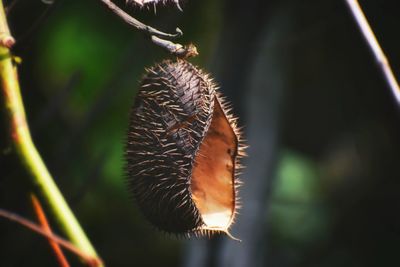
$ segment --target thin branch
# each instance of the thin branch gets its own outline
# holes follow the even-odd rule
[[[400,88],[389,62],[382,49],[362,10],[362,9],[357,0],[346,0],[354,18],[358,25],[364,37],[371,49],[378,63],[380,68],[385,77],[394,97],[400,106]]]
[[[125,22],[130,25],[134,27],[138,30],[150,36],[152,42],[157,45],[163,48],[170,53],[178,57],[185,57],[183,58],[192,57],[198,55],[196,47],[192,44],[185,46],[164,39],[173,39],[182,36],[183,32],[178,28],[176,28],[176,34],[165,33],[143,23],[131,16],[111,1],[109,0],[100,0],[106,7],[118,16]]]
[[[176,33],[174,34],[165,33],[160,31],[145,24],[134,18],[120,8],[115,4],[109,0],[101,0],[109,9],[117,15],[124,21],[128,24],[145,33],[149,35],[153,35],[157,36],[161,38],[176,38],[182,36],[182,31],[178,28],[176,28]]]
[[[42,228],[50,234],[54,235],[53,234],[47,219],[44,211],[39,201],[36,196],[32,194],[31,197],[32,202],[34,210]],[[53,239],[48,239],[51,247],[54,252],[58,262],[61,267],[70,267],[70,266],[67,260],[58,243],[52,240]]]
[[[172,41],[162,39],[156,36],[151,36],[151,41],[152,39],[153,43],[163,48],[168,52],[176,56],[183,58],[193,57],[198,55],[197,49],[195,45],[191,44],[185,46],[171,42]]]
[[[0,89],[3,93],[4,105],[6,114],[10,128],[10,135],[21,162],[23,162],[27,171],[31,174],[33,182],[38,192],[47,203],[56,220],[66,235],[82,252],[95,258],[98,258],[97,254],[90,242],[65,200],[53,179],[35,146],[32,140],[31,135],[26,119],[25,111],[21,95],[16,66],[14,65],[12,56],[9,49],[5,46],[0,46]],[[3,1],[0,1],[0,27],[1,39],[11,36],[4,10]]]
[[[60,237],[56,235],[28,220],[16,214],[0,208],[0,217],[3,217],[9,220],[17,223],[49,239],[75,254],[84,260],[84,262],[91,266],[95,266],[97,267],[103,265],[100,259],[87,254],[83,252],[78,248],[71,243]]]

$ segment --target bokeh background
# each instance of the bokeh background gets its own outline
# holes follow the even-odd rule
[[[172,7],[158,8],[156,13],[127,7],[124,0],[115,1],[136,17],[162,30],[172,32],[179,26],[185,34],[178,42],[196,44],[201,55],[191,61],[212,73],[224,93],[233,104],[249,144],[248,157],[244,162],[247,167],[242,176],[244,183],[240,194],[243,208],[231,232],[244,241],[240,244],[221,235],[210,239],[184,240],[158,232],[144,220],[125,186],[123,150],[129,112],[144,68],[169,57],[143,35],[122,22],[96,0],[56,0],[53,5],[45,5],[39,0],[18,0],[9,12],[11,29],[18,42],[13,52],[23,59],[19,72],[27,114],[34,140],[57,183],[98,251],[108,266],[157,266],[212,267],[229,266],[258,267],[398,266],[400,243],[400,112],[373,58],[343,0],[257,0],[251,1],[229,0],[193,0],[183,3],[184,13]],[[11,147],[4,111],[0,118],[0,207],[13,211],[28,218],[34,218],[28,194],[32,188],[27,175]],[[24,228],[0,218],[0,266],[57,266],[56,262],[46,240]],[[400,73],[399,2],[395,0],[361,0],[361,4],[398,77]],[[73,255],[68,254],[73,267],[82,265]],[[51,219],[53,228],[58,232],[55,221]]]

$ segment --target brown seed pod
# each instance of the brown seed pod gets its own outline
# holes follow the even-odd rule
[[[231,116],[228,108],[212,80],[203,72],[185,60],[165,61],[149,69],[143,79],[132,110],[126,148],[128,184],[145,217],[160,229],[172,233],[189,234],[210,234],[214,232],[224,232],[228,234],[228,230],[234,219],[238,206],[237,199],[238,173],[239,165],[238,160],[243,153],[239,131],[236,125],[236,119]]]

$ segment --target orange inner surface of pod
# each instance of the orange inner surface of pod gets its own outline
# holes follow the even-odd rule
[[[235,210],[235,193],[234,178],[235,159],[237,151],[238,141],[234,131],[231,126],[218,101],[215,99],[214,111],[211,124],[196,156],[194,167],[192,174],[191,189],[194,202],[200,213],[205,225],[203,228],[226,231],[232,222]]]

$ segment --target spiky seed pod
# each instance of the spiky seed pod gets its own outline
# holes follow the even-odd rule
[[[142,7],[154,7],[157,5],[161,4],[165,5],[170,3],[175,5],[178,9],[182,11],[182,9],[180,5],[180,0],[127,0],[125,1],[129,4],[133,4]]]
[[[131,113],[126,149],[128,184],[145,217],[160,229],[168,232],[182,234],[210,234],[214,232],[224,232],[228,234],[228,230],[234,219],[237,208],[237,189],[238,183],[237,172],[240,167],[238,161],[243,152],[235,118],[230,115],[228,108],[212,80],[209,76],[185,60],[165,61],[149,69],[143,79]]]

